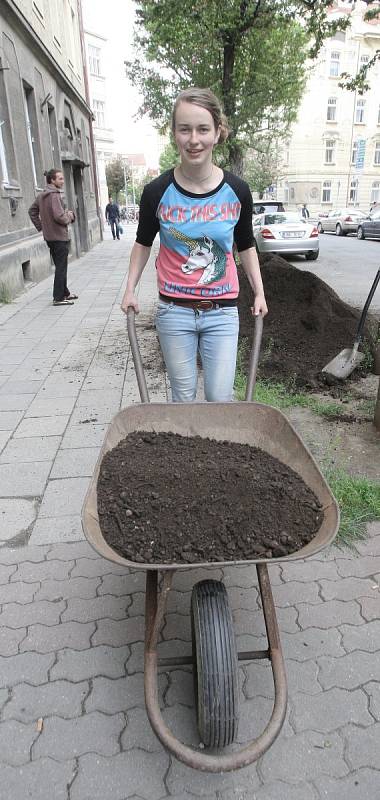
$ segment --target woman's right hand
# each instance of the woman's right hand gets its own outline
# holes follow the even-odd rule
[[[134,307],[135,313],[139,314],[139,307],[137,298],[135,294],[131,291],[126,291],[123,298],[121,305],[121,310],[126,314],[129,307]]]

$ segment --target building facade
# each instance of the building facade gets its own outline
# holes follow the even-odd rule
[[[281,177],[277,185],[277,197],[285,202],[290,209],[306,203],[312,212],[328,211],[338,207],[357,207],[367,212],[372,202],[380,202],[380,62],[376,63],[367,74],[371,89],[362,95],[339,87],[341,73],[346,72],[354,76],[363,64],[368,62],[380,46],[380,20],[365,22],[363,18],[368,6],[363,2],[346,2],[338,0],[330,11],[331,17],[350,15],[351,27],[345,32],[337,32],[334,37],[326,41],[315,65],[311,66],[310,75],[298,115],[298,121],[293,127],[284,155]]]
[[[101,238],[101,233],[91,141],[91,127],[92,113],[86,99],[80,0],[2,0],[0,7],[0,283],[10,296],[14,296],[28,285],[46,277],[52,269],[49,252],[40,234],[36,232],[28,216],[28,209],[37,195],[45,186],[44,171],[53,167],[61,169],[65,177],[65,204],[76,212],[76,222],[71,228],[71,258],[77,258]]]
[[[100,204],[103,217],[108,198],[108,192],[106,178],[106,164],[115,157],[115,149],[114,132],[109,123],[110,114],[108,100],[112,72],[110,54],[110,45],[106,37],[95,31],[97,18],[94,12],[93,0],[82,0],[87,67],[89,82],[90,103],[94,117],[93,126],[99,187]]]

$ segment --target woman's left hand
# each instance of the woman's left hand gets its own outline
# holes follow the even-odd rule
[[[255,316],[261,314],[264,318],[268,312],[268,308],[266,302],[264,294],[257,294],[255,297],[254,304],[251,308],[252,315]]]

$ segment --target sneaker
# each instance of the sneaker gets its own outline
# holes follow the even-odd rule
[[[62,299],[64,300],[56,301],[58,300],[53,300],[53,305],[55,306],[59,306],[74,305],[74,301],[67,299]]]

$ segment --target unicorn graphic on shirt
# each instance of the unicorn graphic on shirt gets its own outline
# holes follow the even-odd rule
[[[189,249],[189,254],[186,263],[181,266],[182,271],[186,274],[190,274],[198,270],[204,270],[196,285],[207,285],[223,278],[226,271],[226,256],[221,247],[209,237],[205,236],[195,239],[191,238],[171,227],[168,232],[176,239],[184,243]]]

